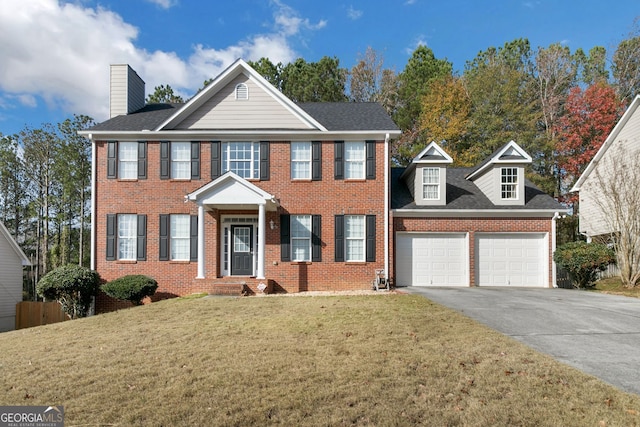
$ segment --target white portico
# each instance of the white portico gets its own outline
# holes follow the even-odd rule
[[[279,205],[276,198],[233,172],[228,172],[223,175],[191,193],[186,196],[187,200],[195,202],[198,207],[198,261],[197,278],[202,279],[206,277],[205,264],[205,210],[218,209],[226,222],[220,229],[222,236],[220,241],[222,258],[220,275],[239,276],[254,276],[259,279],[265,279],[265,249],[266,211],[275,211]],[[225,211],[257,211],[257,215],[223,215]]]

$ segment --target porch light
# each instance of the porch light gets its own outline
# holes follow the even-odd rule
[[[273,230],[277,228],[277,226],[272,219],[271,221],[270,219],[269,225],[270,223],[270,229]]]

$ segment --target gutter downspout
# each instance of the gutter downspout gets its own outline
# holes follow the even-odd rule
[[[551,220],[551,250],[552,272],[552,281],[551,283],[553,288],[557,288],[557,268],[556,263],[553,259],[554,254],[556,250],[556,221],[560,216],[559,212],[555,212]]]
[[[384,237],[384,273],[386,281],[388,284],[389,276],[389,214],[390,216],[389,207],[390,182],[389,177],[390,170],[389,163],[389,144],[390,136],[388,132],[385,137],[384,150],[385,148],[384,165]]]
[[[95,255],[96,231],[96,205],[95,201],[96,197],[96,149],[94,140],[92,134],[88,134],[88,137],[91,142],[92,152],[91,177],[91,222],[90,245],[91,245],[90,252],[90,269],[95,271],[96,267]]]

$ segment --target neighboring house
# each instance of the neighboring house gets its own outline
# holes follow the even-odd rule
[[[8,231],[2,222],[0,222],[0,332],[16,329],[15,328],[16,306],[23,298],[23,266],[29,266],[30,262]]]
[[[204,292],[216,293],[269,290],[292,292],[319,290],[369,289],[378,268],[390,273],[389,220],[389,141],[401,132],[378,103],[293,103],[242,60],[237,60],[187,103],[144,105],[144,81],[127,65],[114,65],[111,69],[110,119],[80,133],[91,139],[93,149],[92,196],[92,267],[107,281],[129,274],[147,274],[159,282],[158,297]],[[96,304],[99,312],[116,306],[115,302],[100,294]]]
[[[500,148],[475,168],[451,168],[452,159],[438,144],[432,143],[416,156],[407,168],[393,168],[392,173],[391,192],[392,196],[393,252],[392,257],[395,261],[395,281],[398,286],[525,286],[550,287],[555,286],[555,269],[552,257],[555,247],[555,220],[565,209],[551,197],[538,189],[525,178],[525,168],[533,159],[512,140]]]
[[[579,193],[579,230],[590,241],[594,236],[607,235],[620,230],[613,230],[614,222],[607,219],[605,215],[613,215],[612,209],[605,207],[613,201],[602,199],[601,179],[606,180],[613,180],[620,185],[616,187],[621,191],[625,191],[628,186],[619,181],[624,178],[617,175],[616,168],[629,166],[640,167],[640,109],[640,95],[632,102],[570,191]],[[638,192],[637,183],[631,183],[631,191]],[[638,212],[638,207],[630,207]]]

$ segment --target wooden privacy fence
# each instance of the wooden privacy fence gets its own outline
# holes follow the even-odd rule
[[[68,320],[68,316],[64,312],[58,302],[43,302],[23,301],[16,304],[16,329],[20,329],[25,328],[50,324]]]

